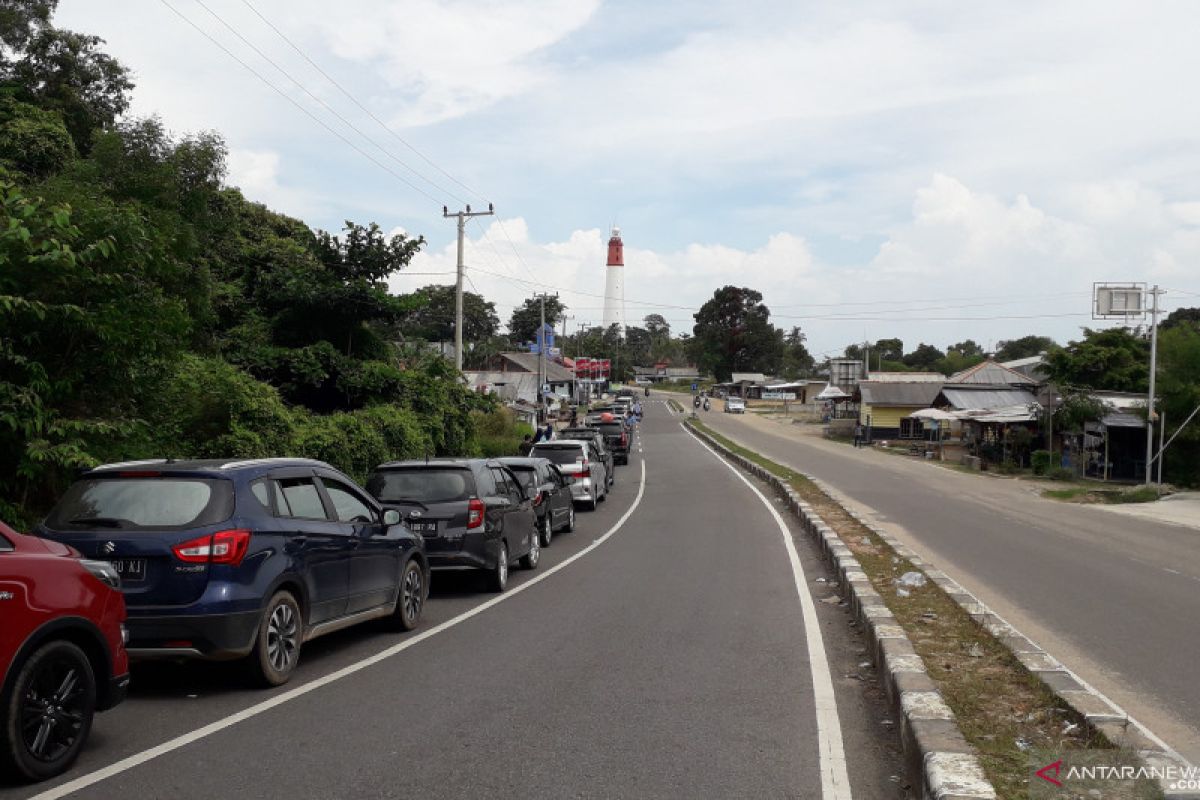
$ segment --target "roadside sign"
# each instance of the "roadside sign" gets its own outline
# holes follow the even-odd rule
[[[693,382],[691,386],[691,390],[694,392],[698,390],[698,383]]]
[[[788,401],[796,399],[796,394],[793,392],[776,392],[764,391],[762,394],[762,399],[767,400],[783,400]]]

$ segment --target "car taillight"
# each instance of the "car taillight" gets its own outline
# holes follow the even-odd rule
[[[201,563],[224,564],[236,566],[240,564],[248,551],[251,535],[249,530],[235,529],[221,532],[187,541],[172,548],[174,554],[179,560],[189,563]]]
[[[623,432],[621,435],[621,446],[628,446],[628,439],[627,434]]]
[[[572,476],[578,478],[587,478],[591,477],[591,467],[585,462],[581,468],[572,473]]]
[[[543,497],[542,493],[539,491],[533,498],[532,505],[536,507],[542,503]]]
[[[485,515],[485,507],[482,501],[477,498],[473,498],[469,501],[468,510],[468,515],[467,530],[478,528],[483,524]]]

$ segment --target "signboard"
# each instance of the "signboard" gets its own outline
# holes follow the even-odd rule
[[[793,392],[774,391],[764,391],[762,394],[762,399],[767,400],[779,400],[790,401],[796,399],[796,394]]]
[[[693,382],[691,386],[691,391],[695,393],[698,389],[698,383]]]
[[[1096,283],[1094,289],[1093,319],[1125,318],[1144,318],[1147,311],[1145,302],[1146,288],[1145,283],[1113,284]]]

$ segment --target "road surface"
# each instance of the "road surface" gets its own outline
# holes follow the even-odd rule
[[[702,419],[719,432],[775,460],[822,479],[959,582],[1195,764],[1200,761],[1200,530],[1041,498],[1030,483],[958,472],[935,465],[829,441],[800,426],[761,419],[755,414],[722,414],[718,403]]]
[[[75,768],[62,779],[38,787],[0,787],[3,799],[38,795],[106,798],[573,797],[850,797],[828,792],[816,709],[813,665],[822,658],[809,650],[800,597],[782,533],[768,507],[729,467],[682,430],[678,418],[659,403],[651,402],[629,466],[619,468],[617,487],[597,512],[580,514],[577,532],[557,536],[535,572],[515,571],[509,591],[496,600],[475,576],[436,574],[423,626],[416,634],[400,635],[368,627],[345,631],[306,645],[292,684],[274,691],[253,691],[239,684],[235,669],[217,665],[147,665],[136,670],[130,700],[98,718],[91,742]],[[876,686],[860,678],[865,651],[843,607],[817,602],[815,609],[841,733],[824,751],[844,754],[854,798],[904,798],[896,776],[901,770],[896,737]],[[800,537],[801,588],[827,595],[815,578],[827,575],[815,551]]]

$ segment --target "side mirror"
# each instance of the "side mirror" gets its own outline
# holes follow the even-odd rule
[[[401,520],[401,516],[398,510],[392,509],[386,509],[383,514],[383,525],[390,526],[399,524]]]

